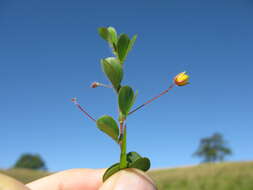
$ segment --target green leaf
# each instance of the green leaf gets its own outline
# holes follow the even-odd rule
[[[107,169],[103,176],[103,182],[104,182],[111,176],[117,172],[120,171],[119,163],[117,163],[113,165]]]
[[[118,102],[120,110],[124,116],[128,116],[126,115],[128,114],[130,110],[132,105],[133,105],[134,97],[134,93],[131,87],[127,86],[122,86],[124,87],[121,87],[119,91]]]
[[[101,117],[96,121],[96,123],[99,129],[115,140],[117,142],[119,134],[119,130],[118,126],[116,122],[112,117],[105,115]]]
[[[108,78],[111,82],[116,91],[118,91],[121,82],[123,77],[123,71],[122,66],[119,62],[117,58],[113,57],[109,57],[105,59],[103,59],[101,60],[101,64],[104,72]]]
[[[146,171],[150,168],[150,160],[148,158],[144,157],[145,158],[140,158],[138,159],[134,162],[130,164],[129,163],[129,168],[136,168],[141,170],[145,172]]]
[[[108,41],[109,36],[109,32],[107,28],[103,27],[99,28],[98,27],[98,32],[101,37],[105,40]]]
[[[123,62],[125,59],[127,55],[130,42],[130,40],[128,36],[129,35],[123,34],[122,33],[119,37],[118,41],[117,42],[117,49],[118,57],[121,63],[123,63]]]
[[[140,156],[137,152],[129,152],[127,155],[128,167],[131,168],[136,168],[141,170],[146,171],[150,168],[150,161],[149,159],[144,157],[144,158]]]
[[[142,157],[136,152],[129,152],[127,155],[127,160],[129,164],[131,164],[138,160],[138,159]]]
[[[137,38],[137,35],[134,35],[131,40],[129,45],[128,48],[127,52],[131,51],[134,44]]]
[[[110,39],[109,37],[111,44],[115,43],[116,45],[117,41],[117,33],[115,29],[116,28],[110,27],[107,28],[107,29],[109,33]]]
[[[136,100],[138,93],[138,91],[136,91],[136,92],[133,99],[131,103],[131,107],[133,106]],[[130,108],[130,109],[131,109],[132,108]],[[129,109],[129,111],[130,111],[130,110]]]
[[[114,43],[112,44],[113,50],[113,52],[116,57],[117,55],[117,47],[116,43]]]

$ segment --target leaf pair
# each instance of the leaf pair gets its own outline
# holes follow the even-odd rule
[[[129,52],[132,48],[136,40],[137,36],[138,35],[134,35],[132,39],[129,38],[127,34],[121,34],[118,38],[116,30],[112,27],[107,27],[109,28],[103,27],[98,29],[99,34],[102,38],[108,42],[113,49],[114,52],[122,65],[127,56]]]
[[[121,34],[119,37],[117,44],[117,51],[118,57],[121,63],[123,64],[123,63],[127,56],[129,52],[132,48],[136,40],[137,36],[138,35],[134,35],[132,39],[130,41],[130,38],[125,34]]]
[[[137,93],[135,95],[131,87],[127,86],[124,86],[120,88],[118,97],[118,101],[120,110],[123,115],[123,116],[125,119],[135,101]],[[119,134],[119,130],[117,122],[111,117],[107,115],[104,115],[97,120],[96,123],[99,129],[105,133],[117,142],[118,140]]]
[[[99,34],[103,39],[107,41],[111,44],[115,43],[116,45],[117,41],[117,33],[115,29],[116,28],[111,27],[105,28],[106,27],[102,27],[98,29]]]
[[[127,154],[128,168],[134,168],[139,169],[145,172],[146,171],[150,168],[150,161],[149,159],[145,157],[141,157],[137,152],[130,152]],[[103,176],[103,182],[105,181],[111,176],[122,169],[120,169],[120,165],[121,164],[117,163],[108,168]]]

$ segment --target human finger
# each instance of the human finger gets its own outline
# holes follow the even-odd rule
[[[4,175],[0,173],[0,190],[28,190],[28,188],[24,186],[25,185],[20,182],[8,176]]]
[[[73,170],[68,170],[51,175],[40,179],[26,185],[32,190],[95,190],[99,189],[102,183],[102,176],[104,172],[103,168],[98,170],[88,169],[71,169]]]
[[[157,189],[154,183],[151,178],[148,177],[147,174],[139,170],[130,168],[132,169],[128,169],[122,170],[118,172],[106,180],[99,189],[100,190],[157,190]]]

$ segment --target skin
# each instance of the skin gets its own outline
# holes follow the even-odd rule
[[[0,173],[0,190],[29,190],[28,188],[23,185],[23,184],[12,178],[7,176]]]
[[[102,183],[102,177],[105,170],[103,169],[96,170],[88,169],[73,169],[54,174],[50,176],[43,178],[33,182],[26,185],[30,190],[130,190],[128,189],[135,190],[157,190],[152,180],[143,172],[139,170],[135,169],[126,169],[118,172],[105,181],[105,183]],[[16,190],[26,190],[24,189],[13,189]]]

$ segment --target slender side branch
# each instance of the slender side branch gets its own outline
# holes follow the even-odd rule
[[[91,88],[104,87],[109,88],[113,88],[113,86],[111,85],[109,85],[97,82],[93,82],[90,86]]]
[[[113,88],[113,86],[112,85],[108,85],[106,84],[100,83],[100,86],[107,88]]]
[[[89,117],[92,121],[96,122],[96,121],[89,113],[84,110],[84,107],[83,109],[79,103],[78,103],[76,98],[72,98],[72,102],[87,116],[88,116],[88,119]]]
[[[127,114],[129,115],[133,113],[146,105],[157,99],[168,92],[170,90],[175,86],[174,82],[173,84],[171,84],[169,88],[163,91],[163,92],[149,100],[136,108]]]

